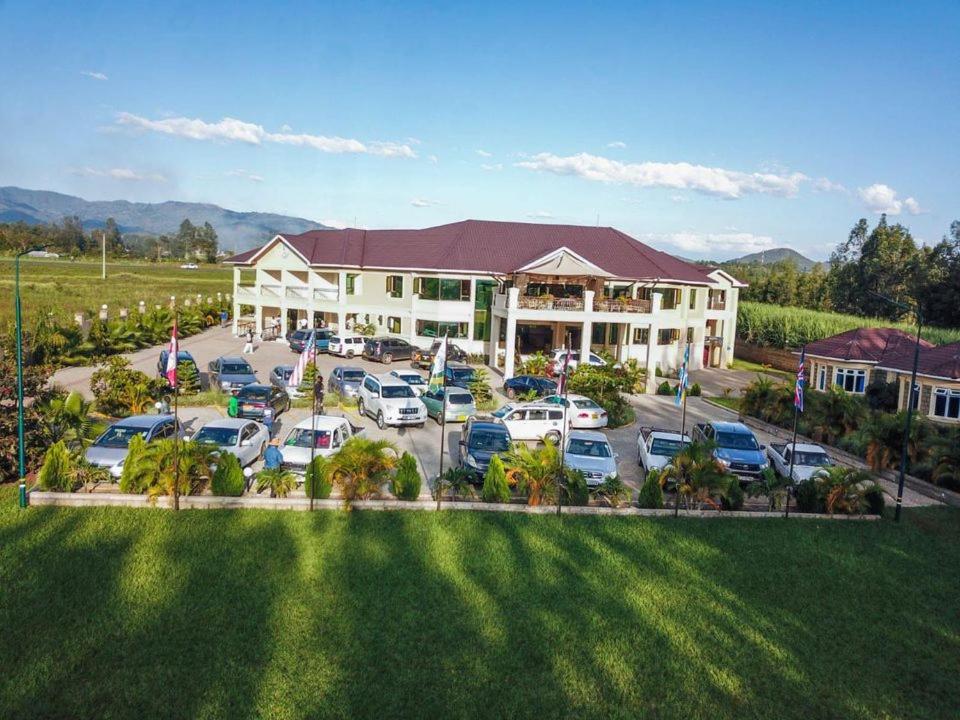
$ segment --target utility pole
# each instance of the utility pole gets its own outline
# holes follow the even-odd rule
[[[101,279],[106,281],[106,237],[105,230],[102,230],[102,268]]]

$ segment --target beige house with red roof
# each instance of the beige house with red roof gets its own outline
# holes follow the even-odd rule
[[[674,370],[680,366],[687,341],[691,343],[691,367],[726,366],[733,358],[738,292],[744,285],[723,271],[691,264],[650,247],[612,228],[470,220],[418,230],[319,230],[296,235],[277,235],[263,246],[228,259],[234,267],[235,332],[246,322],[260,332],[278,317],[282,333],[305,320],[311,325],[323,324],[342,331],[359,323],[375,325],[379,334],[399,336],[421,347],[446,334],[466,351],[486,355],[491,365],[503,367],[506,378],[513,375],[517,356],[562,346],[567,338],[583,353],[604,348],[620,360],[635,359],[648,369]]]
[[[922,348],[919,355],[917,378],[914,388],[913,406],[930,419],[939,422],[960,422],[960,341],[946,345]],[[888,381],[895,381],[899,383],[898,409],[902,410],[907,408],[907,394],[914,357],[913,350],[905,348],[899,352],[889,355],[876,369],[888,372]]]

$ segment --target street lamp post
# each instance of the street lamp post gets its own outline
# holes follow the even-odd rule
[[[35,246],[22,251],[15,256],[15,327],[16,349],[17,398],[18,456],[18,476],[19,480],[18,497],[19,506],[25,509],[27,502],[25,476],[26,476],[26,461],[24,431],[23,363],[22,354],[22,322],[20,288],[20,258],[32,252],[42,250],[47,246]]]

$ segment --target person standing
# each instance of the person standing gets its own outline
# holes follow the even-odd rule
[[[324,401],[324,381],[322,376],[318,371],[316,374],[314,386],[314,395],[316,400],[316,404],[321,415],[323,413]]]
[[[283,458],[278,446],[279,444],[279,439],[274,438],[269,441],[269,445],[264,454],[264,469],[270,470],[280,468],[282,465]]]
[[[231,394],[227,406],[227,412],[228,416],[232,418],[236,418],[238,414],[238,401],[236,395]]]
[[[242,354],[253,354],[254,350],[253,342],[254,340],[254,334],[252,329],[248,328],[245,335],[245,344],[243,348]]]
[[[273,433],[274,413],[273,408],[268,405],[264,409],[262,419],[262,424],[267,428],[269,436],[272,437]]]

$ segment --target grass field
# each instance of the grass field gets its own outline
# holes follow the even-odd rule
[[[956,605],[960,592],[960,514],[951,510],[907,510],[904,525],[813,521],[682,521],[467,513],[198,511],[175,514],[163,510],[15,508],[12,488],[0,489],[0,667],[0,717],[201,718],[411,717],[782,718],[955,718],[960,690],[960,620]]]
[[[171,295],[181,298],[192,297],[200,292],[204,297],[232,291],[232,267],[203,265],[197,270],[182,270],[177,263],[108,262],[106,282],[101,279],[101,267],[98,261],[43,260],[26,258],[21,261],[21,284],[22,304],[25,316],[30,319],[41,313],[51,313],[61,321],[71,322],[76,311],[94,312],[103,304],[107,304],[113,318],[122,306],[134,312],[140,300],[145,300],[147,307],[168,302]],[[0,261],[0,322],[13,317],[14,268],[12,259],[3,257]]]

